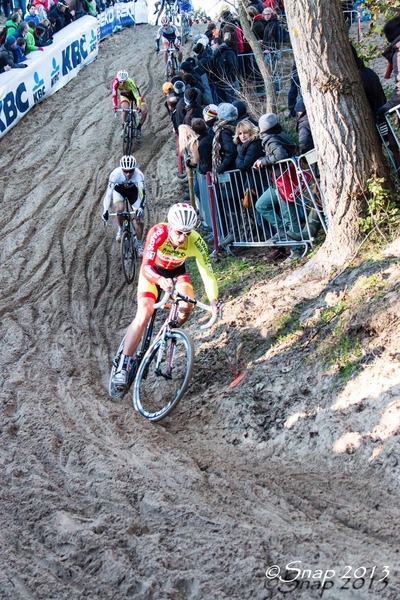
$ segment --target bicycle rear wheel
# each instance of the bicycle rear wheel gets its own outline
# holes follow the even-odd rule
[[[136,271],[137,258],[136,243],[136,236],[129,231],[125,231],[122,236],[121,243],[121,256],[122,266],[125,278],[128,284],[132,283],[135,277]]]
[[[192,339],[183,331],[174,330],[167,334],[165,340],[161,339],[154,344],[140,364],[135,381],[133,395],[133,401],[135,409],[146,418],[156,422],[167,416],[175,407],[181,399],[186,390],[193,372],[194,356],[194,348]],[[162,352],[161,362],[157,359]],[[165,341],[164,348],[161,347]]]

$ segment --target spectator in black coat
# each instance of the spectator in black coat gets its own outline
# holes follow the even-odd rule
[[[241,121],[246,120],[244,119],[251,121],[256,127],[259,123],[252,117],[248,114],[248,110],[245,102],[241,100],[236,100],[231,103],[236,107],[236,108],[238,112],[238,116],[237,120],[238,124]]]
[[[213,133],[212,128],[208,129],[204,119],[197,118],[192,120],[192,128],[198,135],[198,152],[199,156],[198,169],[199,173],[204,174],[211,172],[212,166],[212,147]]]
[[[237,148],[233,141],[233,137],[235,133],[238,115],[237,109],[231,103],[221,103],[218,107],[217,115],[218,119],[214,126],[213,154],[212,158],[213,162],[213,170],[214,180],[216,180],[216,174],[221,174],[229,170],[234,169],[237,152]]]
[[[218,40],[214,39],[211,44],[214,51],[213,62],[213,69],[212,78],[214,86],[214,99],[216,103],[220,102],[231,103],[235,98],[235,91],[239,89],[238,76],[238,66],[237,57],[234,51],[229,48],[225,43],[219,44]]]
[[[299,98],[296,103],[294,109],[298,116],[296,126],[296,130],[299,136],[299,149],[301,155],[313,149],[314,147],[314,143],[312,134],[303,98]]]
[[[28,65],[23,62],[17,64],[14,59],[14,55],[13,50],[17,43],[17,39],[13,36],[8,36],[5,41],[3,45],[0,49],[0,74],[14,68],[26,68]]]
[[[185,107],[184,111],[185,113],[184,124],[191,126],[192,119],[202,117],[202,107],[198,104],[197,100],[198,96],[198,90],[195,88],[188,88],[185,90],[184,97]]]
[[[263,40],[263,44],[264,52],[267,53],[273,52],[279,50],[282,40],[282,31],[281,26],[276,13],[270,8],[266,8],[263,12],[264,20],[265,18],[266,24],[264,29]]]
[[[396,141],[386,122],[385,113],[388,110],[398,102],[391,103],[391,101],[387,102],[386,96],[378,76],[373,70],[365,66],[364,62],[357,54],[355,48],[351,46],[352,51],[361,79],[367,99],[379,128],[381,135],[388,146],[392,154],[397,173],[400,173],[400,152]],[[400,32],[400,18],[399,20],[399,34]]]
[[[73,17],[65,0],[58,0],[57,4],[54,5],[48,14],[48,18],[51,23],[54,18],[54,32],[57,32],[68,25],[73,21]]]
[[[235,162],[235,168],[245,171],[250,171],[256,160],[264,156],[264,152],[259,135],[259,129],[250,120],[242,120],[237,124],[235,134],[233,140],[237,147],[237,156]]]

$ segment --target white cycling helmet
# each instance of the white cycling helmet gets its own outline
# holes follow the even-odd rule
[[[163,17],[161,20],[161,24],[164,26],[169,26],[170,24],[170,19],[167,17]]]
[[[198,219],[197,214],[194,208],[190,205],[186,203],[176,203],[169,209],[167,219],[170,226],[175,230],[189,233],[195,228]]]
[[[128,72],[125,70],[121,70],[117,72],[117,78],[119,82],[123,82],[127,81],[128,77]]]
[[[120,161],[120,165],[121,169],[126,170],[134,170],[136,167],[136,160],[134,156],[132,155],[123,155]]]

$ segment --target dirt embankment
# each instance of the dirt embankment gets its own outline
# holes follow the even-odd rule
[[[224,321],[208,332],[199,333],[195,315],[188,327],[197,341],[196,375],[184,401],[164,423],[153,426],[134,412],[128,398],[118,405],[107,396],[108,364],[134,311],[134,288],[123,283],[114,227],[102,227],[100,202],[108,176],[120,158],[119,122],[111,117],[110,80],[121,66],[133,74],[149,104],[150,114],[136,157],[146,177],[153,221],[160,219],[171,202],[181,199],[182,187],[176,180],[175,144],[161,95],[162,68],[154,53],[155,27],[139,26],[102,42],[98,59],[61,91],[31,111],[2,142],[1,203],[1,298],[0,597],[15,600],[100,598],[235,600],[272,598],[317,598],[322,593],[317,569],[337,571],[322,595],[326,598],[398,598],[399,497],[398,460],[399,389],[397,303],[399,271],[395,258],[382,257],[369,266],[368,277],[374,274],[387,285],[380,297],[382,321],[369,322],[371,335],[380,337],[380,350],[347,386],[334,387],[336,373],[325,370],[317,345],[332,338],[320,315],[352,290],[364,272],[352,272],[327,289],[323,283],[287,288],[265,276],[244,295],[227,300]],[[269,565],[283,567],[296,559],[316,577],[288,585],[265,577]],[[297,347],[283,329],[282,314],[293,313],[301,324]],[[248,373],[236,387],[227,387],[244,370]],[[360,344],[363,349],[367,334],[360,323]],[[391,574],[381,582],[386,564]],[[348,574],[350,583],[339,577]]]

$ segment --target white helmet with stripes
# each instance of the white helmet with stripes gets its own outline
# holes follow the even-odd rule
[[[190,205],[186,203],[177,203],[170,208],[168,212],[168,223],[173,229],[184,232],[184,233],[192,231],[195,227],[197,223],[198,219],[197,214],[194,208]]]

